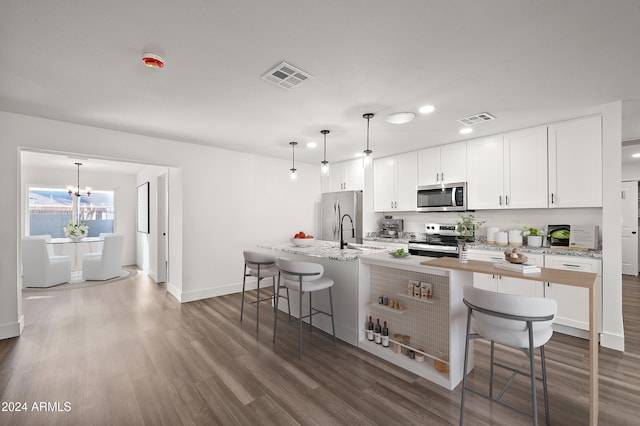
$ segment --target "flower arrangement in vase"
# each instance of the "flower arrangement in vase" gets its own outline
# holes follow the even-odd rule
[[[83,222],[77,223],[76,224],[72,219],[68,224],[64,226],[64,233],[66,237],[75,240],[79,240],[87,236],[89,227]]]
[[[459,257],[460,263],[467,263],[467,243],[475,241],[475,232],[485,221],[477,221],[474,215],[471,214],[467,215],[460,214],[456,226],[456,230],[458,234]]]

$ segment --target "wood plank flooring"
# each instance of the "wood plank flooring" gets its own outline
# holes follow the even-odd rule
[[[6,410],[9,403],[26,403],[28,411],[0,411],[0,425],[395,425],[449,425],[458,423],[460,387],[451,392],[340,341],[334,346],[329,336],[321,332],[304,333],[302,362],[297,359],[297,322],[288,323],[284,314],[279,320],[277,343],[272,344],[273,312],[262,304],[259,334],[255,332],[255,306],[246,307],[244,323],[239,322],[240,294],[180,304],[146,276],[140,273],[129,279],[106,285],[60,291],[25,292],[23,304],[26,324],[22,337],[0,341],[0,400]],[[600,425],[638,425],[637,412],[640,402],[640,280],[626,277],[623,282],[623,307],[625,323],[626,353],[600,348]],[[588,423],[587,341],[556,333],[546,348],[552,425],[582,425]],[[467,425],[511,425],[530,424],[529,419],[470,394],[465,417]],[[476,369],[470,375],[470,384],[483,390],[488,382],[488,345],[481,343],[476,346]],[[526,378],[518,379],[505,399],[528,411],[529,392]],[[526,368],[526,358],[516,350],[500,348],[496,356],[517,366]],[[539,397],[539,421],[544,422],[543,404]],[[506,374],[496,370],[497,381],[506,381]]]

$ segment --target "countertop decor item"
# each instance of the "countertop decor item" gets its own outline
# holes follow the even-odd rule
[[[540,229],[533,227],[525,227],[522,232],[522,236],[527,238],[527,245],[531,247],[541,247],[542,245],[544,234]]]
[[[507,250],[504,252],[505,258],[505,260],[511,263],[521,264],[527,262],[528,258],[525,254],[521,253],[520,249],[519,248],[515,248],[511,250]]]
[[[461,263],[467,263],[468,259],[467,243],[475,241],[475,232],[485,221],[477,221],[473,214],[466,215],[460,214],[455,229],[458,234],[458,258]]]
[[[313,238],[291,238],[291,242],[295,245],[299,247],[308,247],[314,244],[315,240],[315,238],[311,237]]]

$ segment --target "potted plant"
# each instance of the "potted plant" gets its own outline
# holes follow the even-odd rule
[[[467,247],[467,243],[475,241],[475,232],[485,221],[477,221],[473,214],[466,215],[460,214],[456,225],[456,229],[458,236],[459,261],[462,263],[467,263],[468,256]]]
[[[534,227],[525,227],[522,232],[522,236],[527,238],[527,245],[530,247],[541,247],[542,245],[543,237],[545,236],[543,232],[539,229]]]

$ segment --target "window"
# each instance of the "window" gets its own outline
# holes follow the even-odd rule
[[[51,235],[53,239],[65,237],[63,227],[72,220],[74,208],[77,208],[79,221],[87,224],[89,228],[88,237],[97,237],[101,233],[114,233],[114,191],[92,191],[90,197],[83,196],[77,197],[70,195],[66,189],[50,188],[42,188],[30,187],[29,191],[28,210],[28,219],[29,235]]]

